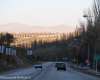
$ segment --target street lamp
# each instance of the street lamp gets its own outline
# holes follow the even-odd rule
[[[68,53],[69,57],[69,60],[72,60],[72,56],[71,58],[72,54],[73,53],[68,52],[69,54]],[[70,48],[68,46],[67,50],[69,51]]]
[[[69,46],[74,46],[77,47],[77,65],[78,65],[78,51],[79,51],[79,46],[81,46],[77,43],[76,42],[71,42],[72,44],[69,45]],[[77,39],[74,39],[77,40]],[[74,43],[74,45],[73,44]],[[77,44],[75,45],[75,44]],[[77,45],[77,46],[76,45]]]
[[[84,40],[80,39],[74,39],[74,41],[78,40],[82,41],[83,45],[82,52],[82,57],[83,59],[84,47]],[[80,44],[80,46],[81,46],[81,45]],[[77,62],[77,64],[78,64],[78,63]]]
[[[4,49],[4,47],[1,43],[0,48],[0,65],[1,63],[1,53],[3,53]]]
[[[79,46],[75,46],[77,47],[77,66],[78,64],[78,56]]]
[[[46,55],[48,55],[50,57],[48,58],[51,62],[51,53]]]
[[[93,17],[94,17],[97,22],[99,21],[98,17],[93,16],[83,15],[84,18]],[[92,20],[91,23],[93,23]],[[98,25],[98,24],[99,23],[95,24]]]
[[[88,61],[89,59],[89,42],[79,39],[73,39],[76,40],[80,40],[84,42],[88,43]],[[84,43],[83,44],[84,46]]]
[[[74,42],[70,42],[73,44],[80,45],[81,47],[81,44]]]
[[[83,45],[83,49],[82,53],[84,53],[84,40],[80,39],[74,39],[74,41],[78,40],[82,41]],[[80,46],[81,46],[81,45],[80,44]]]
[[[78,64],[78,56],[79,46],[82,46],[78,43],[74,42],[75,46],[76,48],[77,46],[77,66]]]
[[[45,54],[44,52],[44,56],[43,60],[45,60]]]
[[[83,17],[92,17],[94,16],[83,15]]]
[[[44,59],[45,61],[45,55],[46,57],[45,51],[44,49],[44,53],[43,51],[44,55],[43,61]]]
[[[84,18],[89,17],[95,17],[95,20],[97,18],[96,22],[97,21],[100,21],[100,18],[93,16],[83,15]]]
[[[94,17],[97,22],[97,24],[96,24],[98,28],[98,22],[100,21],[100,17],[97,17],[97,16],[88,16],[88,15],[83,15],[84,18],[86,18],[86,17]],[[98,32],[100,32],[98,31]],[[98,29],[99,30],[99,29]]]
[[[53,53],[50,54],[54,54],[56,57],[56,62],[57,60],[57,54]]]
[[[68,47],[72,46],[74,44],[69,44]]]
[[[95,37],[96,35],[97,34],[89,30],[87,30],[87,32],[93,34]]]

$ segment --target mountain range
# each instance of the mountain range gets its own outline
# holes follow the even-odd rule
[[[48,32],[53,33],[58,33],[56,32],[61,33],[67,33],[75,31],[76,28],[75,27],[71,27],[67,25],[63,24],[56,26],[49,27],[39,26],[31,26],[18,23],[13,22],[13,23],[4,24],[0,24],[0,32],[4,32],[15,33],[19,33],[23,32],[28,33],[44,33],[45,32],[50,33]]]

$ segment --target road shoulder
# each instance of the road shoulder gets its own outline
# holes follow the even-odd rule
[[[96,77],[100,78],[100,75],[96,75],[92,73],[90,73],[85,70],[84,70],[77,68],[74,67],[75,64],[71,62],[69,62],[67,63],[69,67],[75,71],[79,72],[90,75]]]

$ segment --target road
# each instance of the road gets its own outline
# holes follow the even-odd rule
[[[33,66],[29,68],[19,69],[13,70],[0,74],[0,80],[100,80],[100,78],[96,77],[90,75],[75,71],[69,67],[68,63],[66,63],[66,71],[62,70],[58,70],[57,72],[57,69],[55,67],[55,63],[57,62],[42,62],[43,69],[42,67],[42,69],[40,68],[35,69],[35,67]]]

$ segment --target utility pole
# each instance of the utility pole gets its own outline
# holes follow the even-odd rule
[[[89,41],[88,43],[88,61],[89,59]]]
[[[96,38],[95,40],[95,45],[94,52],[94,56],[96,53]],[[93,68],[95,71],[95,59],[93,59]]]

